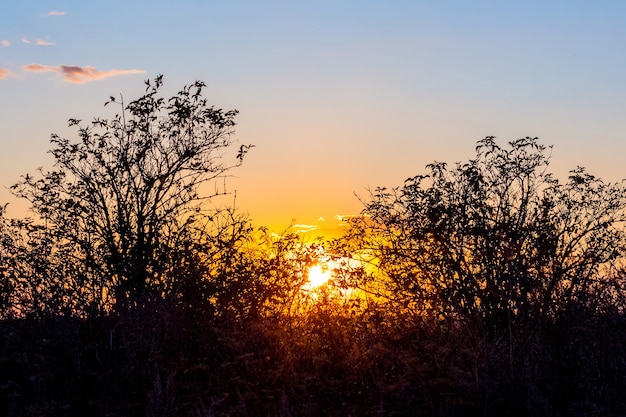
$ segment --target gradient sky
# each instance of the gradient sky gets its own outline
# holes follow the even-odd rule
[[[335,216],[357,213],[363,207],[354,193],[366,198],[368,187],[401,185],[405,178],[422,173],[426,164],[435,160],[453,162],[472,157],[476,140],[495,134],[502,142],[524,136],[539,136],[545,144],[554,144],[552,171],[563,175],[578,165],[586,166],[591,173],[614,182],[626,176],[626,1],[613,1],[325,1],[69,1],[34,0],[0,2],[0,202],[10,201],[15,213],[20,207],[5,190],[22,175],[50,165],[49,134],[77,137],[65,127],[70,116],[86,120],[111,114],[102,105],[111,94],[133,99],[143,92],[143,80],[163,73],[168,94],[197,79],[206,81],[208,99],[218,107],[239,109],[236,141],[256,144],[228,187],[237,190],[237,206],[248,212],[255,224],[281,230],[292,222],[324,228],[336,227]]]

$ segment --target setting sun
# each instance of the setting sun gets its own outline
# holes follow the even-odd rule
[[[330,279],[331,273],[327,267],[325,268],[320,265],[314,265],[309,269],[308,276],[308,280],[307,285],[312,288],[318,287],[326,283]]]

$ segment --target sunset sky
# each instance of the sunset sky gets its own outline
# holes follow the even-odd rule
[[[406,178],[423,172],[426,164],[435,160],[453,162],[472,157],[476,141],[490,134],[504,141],[526,136],[539,136],[544,144],[554,144],[552,171],[564,175],[579,164],[606,180],[617,181],[626,176],[626,1],[604,1],[340,1],[77,1],[32,0],[0,2],[0,203],[10,202],[15,215],[20,206],[5,189],[40,166],[50,167],[49,134],[76,137],[66,126],[68,117],[86,120],[111,114],[102,104],[111,95],[135,98],[143,92],[143,80],[163,73],[168,94],[197,79],[206,82],[209,101],[219,107],[239,109],[236,141],[255,145],[228,187],[237,190],[237,206],[248,212],[254,223],[278,230],[292,223],[324,230],[337,228],[337,216],[355,214],[363,207],[354,193],[366,198],[368,187],[401,185]]]

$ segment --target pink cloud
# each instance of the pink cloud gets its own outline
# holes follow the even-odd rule
[[[40,46],[51,46],[56,44],[54,42],[50,42],[39,38],[37,39],[36,40],[36,44]]]
[[[28,44],[32,43],[31,42],[28,38],[24,37],[21,38],[22,43]]]
[[[4,40],[1,41],[1,45],[4,47],[8,47],[10,44],[11,43],[7,40],[2,39]]]
[[[60,11],[52,10],[47,13],[46,16],[62,16],[66,15],[66,12],[62,11]]]
[[[56,71],[53,69],[57,67],[44,66],[39,64],[31,64],[23,67],[24,70],[34,72],[35,72]]]
[[[99,80],[110,77],[144,73],[146,71],[133,69],[129,70],[122,70],[114,69],[106,71],[101,71],[89,66],[79,67],[81,66],[68,66],[64,65],[56,66],[49,66],[34,63],[23,67],[24,71],[35,72],[53,72],[60,76],[63,80],[67,82],[80,84],[95,80]]]
[[[9,75],[9,70],[2,68],[0,68],[0,79],[2,79]]]

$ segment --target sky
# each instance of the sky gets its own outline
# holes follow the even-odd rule
[[[554,145],[551,170],[560,176],[579,165],[610,182],[626,178],[626,1],[491,1],[473,0],[411,1],[327,0],[312,1],[112,0],[105,2],[38,0],[0,2],[0,203],[9,202],[9,214],[25,209],[6,189],[24,174],[35,172],[38,167],[51,168],[50,133],[76,139],[75,131],[67,128],[68,118],[88,120],[109,114],[102,104],[112,95],[133,99],[143,93],[143,81],[163,73],[166,93],[174,93],[197,79],[207,83],[206,96],[217,108],[238,109],[235,144],[255,144],[227,186],[237,191],[236,206],[249,215],[254,224],[280,231],[293,224],[293,230],[317,229],[320,234],[337,230],[339,217],[358,213],[372,188],[401,186],[405,179],[425,172],[425,165],[436,160],[452,163],[473,157],[476,141],[493,134],[502,143],[524,136],[538,136],[545,145]]]

